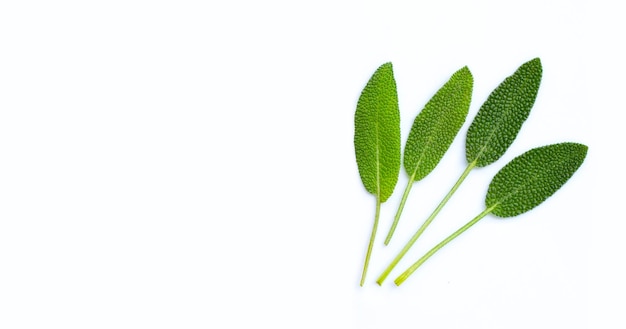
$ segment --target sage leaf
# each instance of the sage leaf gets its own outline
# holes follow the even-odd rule
[[[385,202],[392,194],[398,179],[401,161],[400,140],[400,118],[396,84],[391,63],[385,63],[377,69],[364,88],[359,98],[355,114],[355,125],[354,142],[357,165],[361,179],[367,191],[376,197],[376,213],[364,264],[360,285],[364,283],[377,229],[381,203]]]
[[[466,143],[466,157],[468,163],[474,163],[479,167],[483,167],[496,161],[505,153],[516,137],[522,125],[526,120],[535,101],[542,77],[542,65],[538,57],[521,65],[515,73],[503,81],[490,95],[481,108],[468,129]]]
[[[485,202],[487,208],[493,208],[492,213],[499,217],[512,217],[527,212],[540,204],[557,191],[570,178],[583,162],[587,153],[587,146],[575,143],[562,143],[533,149],[527,152],[511,161],[497,173],[490,183]]]
[[[409,179],[393,222],[385,241],[385,245],[389,244],[397,225],[413,183],[422,179],[430,173],[435,168],[449,148],[465,121],[469,110],[473,86],[473,78],[469,69],[465,66],[453,74],[449,80],[435,94],[416,117],[411,128],[404,150],[403,163]]]
[[[501,157],[516,137],[522,125],[528,117],[530,110],[534,104],[542,76],[542,66],[539,58],[535,58],[521,65],[512,75],[508,77],[493,91],[479,110],[468,130],[466,140],[466,156],[468,163],[467,167],[447,194],[443,199],[377,280],[377,284],[381,284],[435,218],[472,170],[476,167],[486,166]]]
[[[486,209],[469,222],[456,231],[433,248],[423,256],[395,280],[396,285],[400,285],[431,256],[448,243],[475,224],[489,213],[499,217],[511,217],[519,215],[533,209],[551,196],[569,180],[582,164],[587,155],[588,146],[581,144],[568,142],[564,143],[549,145],[533,149],[517,157],[507,164],[495,175],[490,184],[485,200]]]

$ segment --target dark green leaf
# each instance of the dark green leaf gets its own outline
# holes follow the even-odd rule
[[[493,179],[489,187],[485,202],[488,209],[493,207],[492,214],[501,217],[510,217],[518,215],[530,210],[540,204],[557,191],[574,173],[584,161],[588,149],[585,145],[574,143],[561,143],[541,147],[533,149],[515,158],[500,170]]]
[[[481,167],[491,164],[502,156],[514,140],[533,107],[541,80],[542,74],[542,66],[539,58],[535,58],[519,67],[515,73],[507,78],[492,92],[479,111],[468,130],[466,144],[466,157],[469,164],[476,160],[476,166]]]

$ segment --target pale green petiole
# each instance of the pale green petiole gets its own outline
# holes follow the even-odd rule
[[[388,245],[395,231],[397,225],[399,221],[401,215],[408,196],[414,182],[415,173],[413,175],[409,177],[409,180],[406,187],[396,214],[392,225],[385,240],[384,245]]]
[[[376,203],[376,209],[374,223],[369,243],[366,255],[364,266],[360,283],[360,286],[363,286],[366,276],[370,258],[374,243],[378,224],[380,212],[381,204],[380,199],[377,198]]]
[[[418,230],[390,264],[380,276],[376,281],[380,286],[386,278],[408,251],[434,219],[449,200],[459,187],[468,175],[471,170],[476,166],[476,161],[472,161],[474,162],[469,163],[465,170],[451,189],[433,212],[426,220]]]
[[[497,205],[497,204],[486,209],[470,221],[449,236],[434,247],[423,256],[416,262],[411,266],[404,272],[393,281],[398,286],[401,284],[417,269],[428,259],[440,249],[448,243],[464,232],[483,218],[488,214],[492,212]]]

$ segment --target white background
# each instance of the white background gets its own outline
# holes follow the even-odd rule
[[[3,1],[0,5],[0,328],[18,328],[624,328],[625,289],[623,200],[624,84],[623,11],[616,1],[492,1],[229,1]],[[496,164],[473,171],[452,200],[392,274],[392,280],[426,250],[481,211],[490,178],[510,159],[533,147],[566,140],[589,145],[588,158],[572,179],[548,201],[527,214],[506,220],[487,217],[432,258],[399,288],[389,281],[379,288],[374,280],[465,168],[464,145],[467,127],[490,92],[520,65],[536,56],[541,58],[545,74],[534,109],[509,151]],[[374,198],[365,191],[358,176],[353,147],[353,115],[359,93],[377,66],[391,60],[398,86],[403,145],[415,115],[453,72],[467,64],[474,76],[474,94],[467,122],[437,169],[414,187],[394,239],[387,248],[382,244],[407,179],[403,171],[394,195],[384,205],[366,286],[357,286],[374,215]]]

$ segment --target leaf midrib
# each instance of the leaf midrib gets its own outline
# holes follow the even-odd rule
[[[378,202],[381,198],[381,184],[382,184],[380,176],[380,150],[379,119],[380,110],[377,107],[376,114],[376,121],[375,125],[376,133],[376,177],[377,185],[376,183],[377,192],[376,197]]]

